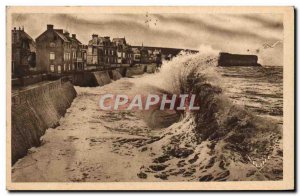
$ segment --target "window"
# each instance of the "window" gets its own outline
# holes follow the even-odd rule
[[[50,65],[50,71],[53,72],[55,71],[54,65]]]
[[[73,57],[75,60],[76,56],[76,52],[73,52]]]
[[[54,60],[55,58],[55,53],[54,52],[50,52],[50,60]]]
[[[58,70],[58,73],[61,73],[61,65],[59,65],[57,66]]]
[[[64,53],[64,60],[70,60],[70,53]]]

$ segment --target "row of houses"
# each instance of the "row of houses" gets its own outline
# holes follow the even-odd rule
[[[24,31],[24,28],[14,29],[12,31],[12,72],[13,76],[18,76],[27,75],[33,73],[53,73],[60,74],[75,71],[101,69],[122,66],[130,66],[135,64],[152,63],[161,63],[161,51],[157,49],[150,50],[143,47],[134,47],[128,44],[125,38],[114,38],[111,40],[109,36],[101,37],[94,33],[87,46],[77,39],[76,34],[72,34],[62,29],[55,29],[53,24],[48,24],[46,30],[34,40]]]

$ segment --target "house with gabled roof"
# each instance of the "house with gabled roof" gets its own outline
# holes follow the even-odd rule
[[[60,74],[65,72],[69,72],[76,69],[72,63],[71,54],[72,50],[71,45],[72,44],[70,40],[64,33],[63,29],[54,29],[54,25],[48,23],[46,31],[45,31],[40,35],[36,38],[36,46],[37,50],[36,57],[36,62],[40,71],[48,73],[53,73]]]
[[[125,37],[123,38],[113,38],[112,42],[116,45],[117,51],[117,63],[120,64],[132,64],[132,59],[133,57],[131,48],[129,44],[127,44]]]
[[[112,42],[108,36],[102,37],[98,36],[97,34],[93,34],[92,36],[92,40],[90,40],[88,44],[87,57],[87,66],[90,67],[95,68],[99,67],[104,68],[108,68],[115,64],[117,64],[117,58],[116,45]]]
[[[28,74],[32,71],[36,71],[36,45],[33,39],[24,31],[24,27],[17,29],[15,26],[12,32],[12,63],[12,76],[14,77],[23,76]]]
[[[71,47],[71,63],[75,70],[84,70],[86,62],[84,61],[84,57],[85,49],[82,43],[77,39],[76,34],[73,34],[70,36],[69,32],[65,32],[64,34],[67,39],[69,40]]]

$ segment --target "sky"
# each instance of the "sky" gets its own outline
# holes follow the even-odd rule
[[[128,43],[132,45],[140,45],[178,48],[202,50],[209,49],[220,51],[235,53],[254,54],[258,55],[262,64],[277,65],[282,65],[283,54],[283,20],[282,15],[278,14],[173,14],[150,14],[147,13],[143,14],[13,14],[13,18],[12,25],[17,27],[24,26],[25,31],[34,39],[46,30],[46,24],[53,24],[55,28],[59,28],[67,30],[68,32],[76,34],[78,38],[82,43],[87,44],[90,39],[92,34],[97,34],[100,36],[121,37],[125,37]],[[263,46],[266,42],[270,45],[279,42],[274,48],[269,48],[265,49]]]

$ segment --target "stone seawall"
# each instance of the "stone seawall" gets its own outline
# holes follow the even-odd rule
[[[111,83],[111,81],[110,77],[108,73],[108,71],[95,71],[97,72],[92,72],[94,78],[97,85],[98,86],[103,86],[103,85]]]
[[[60,79],[55,81],[45,83],[38,86],[17,92],[12,95],[11,120],[11,129],[12,159],[12,165],[20,158],[26,155],[29,148],[40,145],[40,138],[48,128],[57,126],[60,118],[64,115],[66,111],[70,106],[73,100],[76,96],[76,92],[73,86],[69,81],[64,82]]]
[[[218,64],[218,66],[225,66],[223,67],[232,66],[260,66],[262,65],[258,64],[258,59],[257,55],[251,55],[235,54],[225,53],[221,52],[219,55]]]
[[[109,72],[107,71],[95,71],[93,72],[87,71],[83,72],[72,73],[69,77],[72,82],[75,86],[87,87],[91,87],[102,86],[106,84],[109,84],[113,78],[111,78]],[[115,75],[117,74],[115,73],[114,73]],[[115,77],[117,77],[116,75]]]
[[[126,77],[131,77],[135,75],[140,75],[144,73],[145,71],[145,66],[147,65],[139,64],[141,65],[137,65],[133,67],[128,67],[126,71]]]
[[[146,65],[146,72],[149,73],[154,73],[156,70],[157,65],[155,64],[150,64]]]
[[[108,71],[110,78],[110,79],[114,80],[118,80],[122,78],[122,77],[121,73],[117,70],[112,70]]]

